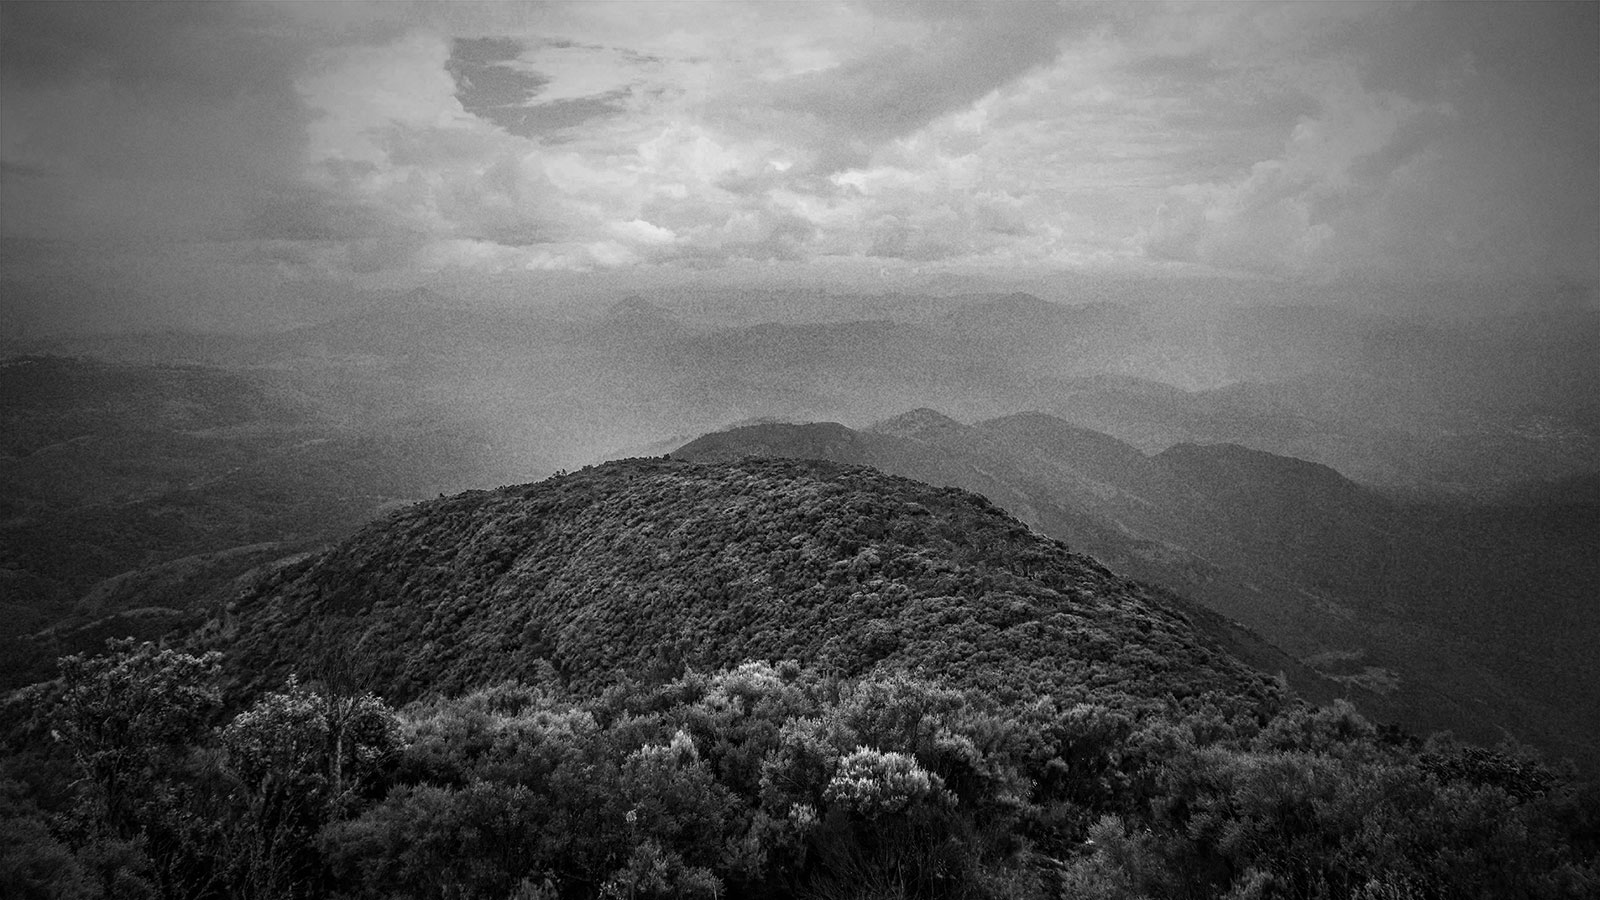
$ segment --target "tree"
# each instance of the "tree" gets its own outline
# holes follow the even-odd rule
[[[121,837],[132,837],[148,824],[143,813],[157,782],[186,754],[222,703],[217,682],[222,654],[214,652],[196,656],[146,643],[135,646],[133,640],[112,640],[104,656],[73,655],[58,660],[64,689],[53,712],[52,736],[67,748],[91,793],[85,799],[97,809],[102,820]]]
[[[322,865],[315,851],[315,836],[327,824],[345,816],[368,784],[399,748],[399,723],[387,705],[373,695],[341,696],[306,688],[291,676],[283,691],[266,694],[224,728],[221,735],[227,768],[243,785],[245,806],[239,825],[234,871],[239,894],[246,896],[295,897],[311,892]]]

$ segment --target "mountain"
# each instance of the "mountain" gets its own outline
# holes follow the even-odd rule
[[[1420,489],[1432,494],[1491,498],[1529,479],[1555,480],[1595,471],[1600,465],[1600,430],[1592,414],[1572,407],[1529,402],[1483,406],[1471,404],[1442,375],[1425,381],[1352,364],[1344,368],[1272,382],[1238,381],[1194,392],[1139,378],[1100,375],[1059,379],[1038,407],[1067,420],[1108,434],[1153,453],[1178,443],[1232,443],[1326,464],[1363,483]]]
[[[1296,688],[1313,696],[1348,694],[1372,714],[1423,731],[1447,729],[1490,742],[1507,732],[1588,765],[1600,764],[1600,746],[1569,727],[1572,708],[1600,715],[1600,674],[1588,650],[1600,636],[1591,599],[1600,593],[1600,561],[1583,547],[1600,545],[1600,507],[1573,494],[1562,504],[1547,503],[1549,490],[1531,491],[1517,504],[1462,503],[1430,504],[1398,499],[1351,481],[1328,466],[1234,445],[1179,444],[1151,456],[1107,435],[1041,413],[1018,414],[967,426],[929,410],[916,410],[858,432],[834,424],[758,426],[705,435],[674,452],[675,459],[734,460],[750,455],[825,458],[874,466],[907,477],[976,491],[1044,533],[1096,558],[1116,571],[1191,597],[1262,635],[1311,668],[1284,667]]]
[[[30,896],[89,895],[96,876],[116,886],[106,896],[491,897],[1008,898],[1172,896],[1574,898],[1594,894],[1600,797],[1515,749],[1493,751],[1376,728],[1345,703],[1312,708],[1236,656],[1228,629],[1039,535],[978,496],[833,462],[753,458],[731,463],[627,459],[533,484],[443,498],[404,509],[319,553],[259,570],[218,617],[181,647],[113,642],[102,655],[63,658],[57,681],[14,693],[0,709],[4,786],[0,831],[17,838],[0,874]],[[949,425],[921,412],[893,427],[933,433]]]
[[[977,296],[929,324],[936,330],[956,336],[970,351],[981,355],[1000,354],[1012,364],[1034,375],[1082,375],[1116,366],[1127,348],[1148,339],[1149,331],[1137,310],[1111,303],[1068,304],[1051,302],[1027,293],[1017,292],[995,296]]]
[[[1371,305],[1293,304],[1270,284],[1093,280],[1024,292],[951,295],[837,293],[820,289],[734,290],[698,285],[653,290],[646,296],[509,297],[466,303],[423,290],[313,299],[291,329],[255,335],[140,335],[42,339],[14,346],[21,352],[269,369],[336,413],[376,425],[392,419],[450,420],[524,454],[500,483],[594,462],[617,448],[638,448],[754,416],[867,423],[918,406],[933,406],[968,421],[1040,409],[1155,453],[1177,443],[1231,443],[1326,464],[1357,481],[1448,495],[1495,496],[1528,479],[1556,480],[1600,470],[1599,314],[1576,311],[1557,317],[1440,322],[1375,313]]]
[[[1523,756],[1380,736],[1343,706],[1312,712],[1288,704],[1252,667],[1319,701],[1344,694],[1373,717],[1492,743],[1508,735],[1599,770],[1600,668],[1600,492],[1600,314],[1428,321],[1293,303],[1281,281],[1014,283],[1034,294],[881,294],[709,287],[696,277],[626,300],[561,287],[459,303],[425,292],[305,297],[274,333],[63,337],[8,344],[0,376],[0,689],[51,679],[56,659],[126,635],[165,641],[60,666],[63,680],[5,694],[0,719],[35,731],[28,754],[0,753],[0,831],[41,852],[71,845],[82,865],[40,896],[97,896],[87,877],[129,897],[140,877],[192,872],[187,896],[635,896],[748,896],[763,864],[774,896],[849,896],[861,869],[838,865],[904,828],[928,836],[925,894],[948,896],[1564,896],[1594,896],[1593,821]],[[376,783],[328,807],[339,828],[281,841],[280,804],[253,792],[331,783],[291,759],[328,743],[297,740],[315,692],[360,694],[365,685],[408,707],[377,731],[403,741]],[[169,692],[160,678],[114,678],[116,690],[167,703],[215,698],[179,713],[196,731],[87,756],[70,738],[118,739],[95,709],[45,705],[74,677],[175,664],[196,643],[225,650],[234,691]],[[861,766],[928,793],[910,818],[857,819]],[[97,759],[121,759],[140,789],[138,830],[96,791]],[[531,485],[426,502],[361,527],[378,515],[442,492],[526,482],[627,451],[662,454],[674,459],[632,460]],[[991,842],[971,892],[933,850]],[[304,859],[302,890],[246,878],[284,873],[259,839]],[[775,802],[768,773],[796,771],[810,769],[806,803]],[[229,732],[282,741],[278,757],[223,740]],[[19,855],[0,851],[0,884],[10,884]],[[751,427],[690,439],[732,420]],[[1550,880],[1516,880],[1520,861]],[[892,878],[907,853],[882,856]]]
[[[929,410],[919,409],[856,432],[833,423],[747,427],[706,435],[674,452],[674,457],[701,461],[736,460],[751,455],[803,458],[815,456],[871,466],[933,484],[956,486],[980,493],[1041,532],[1065,541],[1125,574],[1160,584],[1204,601],[1228,615],[1263,631],[1297,654],[1309,655],[1323,646],[1302,615],[1288,615],[1267,583],[1271,574],[1238,567],[1251,562],[1247,547],[1237,534],[1214,527],[1214,501],[1152,458],[1113,438],[1042,414],[1018,414],[967,426]]]
[[[681,330],[681,326],[667,310],[637,295],[631,295],[606,308],[601,320],[608,325],[627,330],[637,330],[642,332],[655,329]]]
[[[1184,615],[1167,600],[1036,534],[976,495],[828,462],[758,459],[732,463],[632,460],[609,463],[535,484],[424,502],[371,525],[328,550],[280,570],[237,598],[203,636],[204,645],[225,648],[238,677],[261,686],[338,659],[360,682],[393,699],[457,692],[510,679],[558,678],[567,687],[592,690],[629,676],[732,665],[744,660],[793,658],[850,676],[881,668],[919,671],[1013,701],[1042,696],[1155,708],[1207,698],[1241,710],[1272,702],[1278,688],[1223,648],[1240,640],[1213,617]]]
[[[300,551],[348,532],[392,505],[505,479],[515,463],[467,423],[383,415],[361,403],[346,405],[300,390],[305,384],[279,370],[185,365],[118,364],[56,357],[23,357],[0,363],[0,612],[0,687],[14,687],[47,676],[56,656],[99,645],[108,633],[155,637],[188,617],[212,592],[272,556]]]

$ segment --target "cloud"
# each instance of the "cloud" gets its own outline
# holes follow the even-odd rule
[[[490,121],[513,134],[525,137],[553,136],[564,129],[577,127],[593,119],[618,114],[626,109],[627,89],[613,89],[595,95],[538,100],[552,79],[522,62],[522,56],[530,49],[519,41],[503,38],[455,39],[446,67],[457,83],[456,95],[465,110]],[[557,42],[552,45],[559,50],[576,49],[570,42]],[[604,48],[587,47],[590,52]]]
[[[3,226],[8,232],[102,238],[201,235],[237,223],[258,193],[271,191],[296,177],[293,158],[308,118],[292,81],[310,46],[277,30],[256,8],[217,4],[11,4],[0,9],[0,94],[6,125],[0,132],[0,156],[8,165],[32,167],[43,173],[6,202]]]
[[[456,96],[466,110],[519,134],[521,111],[549,80],[548,76],[514,65],[527,47],[513,38],[454,39],[445,67],[457,85]]]
[[[1311,64],[1279,69],[1316,107],[1300,115],[1280,149],[1229,180],[1180,184],[1170,187],[1142,241],[1151,256],[1280,274],[1332,277],[1350,274],[1429,277],[1501,274],[1596,278],[1600,231],[1600,84],[1591,43],[1600,26],[1594,7],[1561,4],[1448,6],[1425,4],[1381,10],[1320,33],[1321,55]]]
[[[1356,85],[1354,73],[1346,73],[1344,83],[1327,88],[1322,110],[1315,116],[1301,116],[1279,156],[1255,163],[1245,175],[1229,183],[1190,184],[1172,187],[1146,244],[1154,256],[1264,272],[1316,274],[1319,267],[1333,262],[1325,253],[1348,210],[1382,196],[1384,183],[1427,144],[1432,131],[1422,123],[1448,115],[1448,109],[1429,109],[1392,94],[1373,94]],[[1411,135],[1408,141],[1397,140],[1403,134]]]
[[[304,185],[292,185],[258,197],[251,216],[243,224],[236,237],[254,240],[316,242],[358,240],[384,230],[383,215],[371,206],[356,201],[343,192]]]
[[[837,63],[761,82],[726,98],[718,112],[740,128],[777,135],[806,154],[815,170],[826,173],[864,164],[885,142],[912,134],[946,114],[966,109],[988,94],[1055,60],[1066,37],[1085,26],[1088,18],[1080,9],[1056,4],[1015,4],[1000,16],[971,4],[931,4],[901,8],[872,6],[873,11],[891,13],[873,27],[885,39],[859,48]]]
[[[5,4],[0,7],[0,239],[55,250],[0,259],[0,277],[44,279],[68,255],[172,260],[174,269],[221,280],[398,277],[420,273],[732,265],[745,261],[900,260],[949,266],[1139,265],[1154,260],[1297,277],[1521,271],[1600,279],[1600,75],[1592,49],[1600,8],[1589,4],[515,4]]]

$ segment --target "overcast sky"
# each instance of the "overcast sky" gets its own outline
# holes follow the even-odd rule
[[[534,5],[17,3],[0,5],[0,278],[10,292],[96,288],[104,304],[108,285],[157,285],[175,294],[286,282],[372,282],[495,272],[704,268],[778,259],[792,266],[871,265],[988,269],[1218,269],[1287,278],[1546,276],[1591,284],[1600,278],[1600,3],[1236,4],[559,3]]]

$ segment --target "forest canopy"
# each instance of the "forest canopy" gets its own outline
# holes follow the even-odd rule
[[[1349,707],[1285,703],[1275,714],[1229,715],[1212,706],[1132,711],[1095,703],[1000,703],[985,692],[897,672],[846,679],[792,662],[759,662],[647,684],[633,681],[577,700],[554,685],[507,683],[393,708],[379,698],[291,680],[230,715],[220,714],[217,659],[123,642],[103,657],[63,659],[60,685],[31,695],[33,726],[51,737],[6,760],[0,887],[14,897],[557,898],[638,897],[1184,897],[1585,897],[1600,886],[1600,810],[1596,795],[1512,748],[1492,751],[1380,732]],[[90,696],[138,712],[109,721]],[[173,688],[199,703],[163,702]]]

